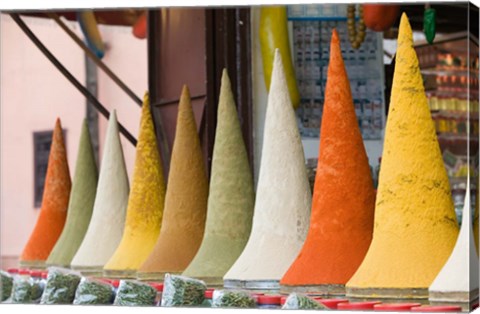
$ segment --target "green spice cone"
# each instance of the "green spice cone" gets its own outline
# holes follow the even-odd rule
[[[110,116],[105,141],[95,202],[91,220],[88,229],[81,245],[71,263],[71,268],[86,273],[94,275],[101,275],[103,272],[103,268],[115,251],[121,240],[124,228],[129,192],[129,184],[122,146],[120,139],[118,123],[115,110],[113,110]]]
[[[248,158],[241,131],[229,78],[226,69],[223,72],[218,110],[218,115],[211,174],[205,234],[199,250],[193,260],[183,274],[189,277],[195,277],[203,280],[210,285],[222,285],[224,275],[240,255],[246,245],[251,230],[254,202],[253,180],[248,162]]]
[[[75,171],[65,226],[59,239],[56,243],[46,262],[47,265],[64,266],[69,266],[84,237],[89,224],[92,213],[96,192],[98,173],[93,150],[86,120],[84,120],[82,128]]]

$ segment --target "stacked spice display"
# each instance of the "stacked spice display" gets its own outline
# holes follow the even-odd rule
[[[312,202],[304,156],[279,50],[275,52],[268,105],[257,195],[254,200],[252,180],[228,76],[223,73],[218,115],[222,118],[218,125],[214,153],[212,177],[209,188],[188,88],[184,85],[179,107],[176,135],[167,187],[157,148],[148,95],[144,99],[132,188],[127,201],[128,186],[123,159],[115,161],[112,154],[121,153],[115,113],[109,124],[109,150],[105,151],[105,167],[111,165],[120,172],[119,203],[108,200],[117,196],[108,187],[115,173],[102,171],[97,189],[97,171],[84,124],[71,196],[68,171],[61,133],[57,124],[46,183],[45,202],[36,226],[22,256],[22,264],[40,267],[45,264],[61,265],[67,268],[51,267],[44,283],[42,273],[23,269],[2,274],[2,300],[18,303],[96,305],[190,307],[313,309],[437,311],[439,307],[408,303],[400,304],[381,304],[376,298],[425,298],[432,283],[455,256],[452,252],[466,252],[456,242],[458,231],[446,174],[412,45],[412,31],[404,14],[400,26],[398,56],[377,197],[374,193],[367,156],[358,127],[337,32],[332,33],[329,73],[321,132],[322,136]],[[94,261],[96,234],[110,219],[115,222],[102,246],[109,247],[109,253]],[[473,239],[471,221],[465,218],[460,239]],[[49,237],[40,234],[53,214],[55,227]],[[253,293],[251,289],[293,292],[286,296]],[[120,280],[115,281],[86,277],[84,273],[97,273]],[[337,299],[314,298],[310,293],[342,297]],[[224,284],[224,289],[208,290],[206,280],[214,285]],[[456,287],[453,281],[441,280],[442,286]],[[363,302],[349,302],[354,296],[369,299]],[[58,191],[57,199],[51,195],[50,188]]]

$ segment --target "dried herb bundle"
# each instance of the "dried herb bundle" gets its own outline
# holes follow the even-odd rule
[[[154,288],[149,285],[149,284],[134,280],[121,280],[113,305],[132,306],[150,306],[154,305],[157,292]]]
[[[8,273],[4,271],[0,271],[0,292],[1,299],[0,301],[4,301],[10,297],[12,289],[13,283],[13,277]]]
[[[306,295],[295,293],[291,293],[287,298],[285,303],[282,308],[283,309],[290,309],[294,310],[299,309],[326,309],[326,307],[320,303],[314,300]]]
[[[97,280],[91,278],[83,277],[80,283],[77,288],[73,304],[78,305],[85,305],[90,304],[105,305],[112,304],[114,300],[114,292],[112,286],[108,283]]]
[[[241,290],[215,290],[213,294],[212,307],[220,307],[243,308],[256,308],[256,301],[249,292]]]
[[[66,269],[51,267],[49,270],[46,285],[41,299],[40,304],[72,304],[74,299],[76,290],[81,278],[80,274]]]
[[[166,274],[164,282],[164,288],[161,305],[164,306],[198,306],[202,304],[205,298],[204,296],[206,288],[206,285],[203,281],[183,276]]]

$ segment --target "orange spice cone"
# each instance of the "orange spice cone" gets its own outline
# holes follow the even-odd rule
[[[413,44],[413,36],[407,16],[403,13],[400,24],[396,60],[389,112],[385,133],[384,147],[376,201],[373,238],[366,256],[359,268],[346,285],[346,294],[350,297],[373,298],[428,298],[428,288],[438,274],[449,257],[455,245],[459,230],[451,196],[450,186],[423,86],[423,82]]]
[[[129,196],[124,232],[121,241],[114,254],[104,266],[104,274],[109,277],[134,278],[138,269],[152,251],[159,234],[162,220],[165,196],[165,185],[161,161],[157,146],[156,138],[150,108],[148,92],[144,96],[138,141],[136,148],[136,157],[131,188]]]
[[[162,280],[165,273],[182,273],[194,257],[199,248],[203,238],[207,208],[208,184],[200,142],[196,126],[188,88],[184,85],[179,105],[175,138],[172,153],[165,203],[165,211],[160,234],[153,250],[136,274],[139,279]]]
[[[330,59],[321,129],[319,157],[314,188],[309,232],[300,254],[283,277],[280,283],[285,291],[291,290],[327,294],[345,294],[344,286],[357,269],[365,256],[372,239],[375,195],[368,160],[355,113],[348,79],[342,57],[339,39],[335,29],[332,35],[330,51]]]
[[[71,187],[71,180],[66,155],[66,151],[60,119],[57,119],[53,133],[45,182],[41,209],[34,229],[24,249],[20,258],[20,262],[21,266],[33,268],[45,268],[45,262],[54,246],[61,234],[65,223]]]

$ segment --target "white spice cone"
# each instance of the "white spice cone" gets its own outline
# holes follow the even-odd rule
[[[479,273],[479,259],[476,251],[471,220],[470,189],[470,181],[468,178],[464,205],[462,223],[459,235],[455,246],[448,260],[429,288],[429,301],[454,302],[470,302],[478,298],[478,291],[479,285],[478,281]]]
[[[113,110],[110,117],[106,136],[104,154],[101,165],[97,191],[91,221],[84,239],[71,264],[71,268],[88,273],[102,273],[103,266],[106,264],[115,251],[122,237],[124,227],[129,191],[129,185],[122,147],[119,136],[119,130],[115,110]]]
[[[279,281],[297,256],[305,240],[308,229],[311,204],[311,193],[307,176],[303,148],[298,129],[294,111],[289,94],[280,54],[276,48],[265,122],[264,138],[254,212],[252,230],[247,245],[240,256],[224,277],[224,287],[244,287],[254,289],[262,289],[279,288]]]

